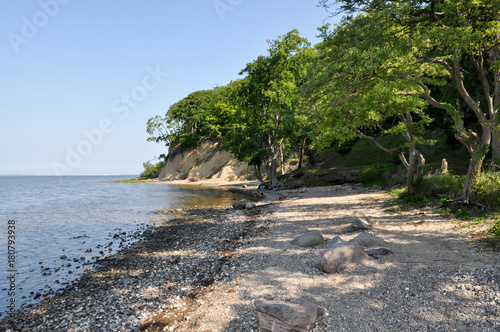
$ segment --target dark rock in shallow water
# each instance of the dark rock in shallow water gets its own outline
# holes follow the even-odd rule
[[[345,270],[351,270],[360,265],[364,265],[369,261],[369,257],[362,247],[354,243],[345,242],[345,243],[336,244],[316,258],[314,263],[314,267],[326,273],[338,273]]]
[[[313,247],[324,243],[324,239],[322,235],[317,231],[314,231],[307,233],[299,236],[292,240],[291,244],[297,245],[303,247]]]
[[[346,232],[354,232],[360,230],[368,230],[373,228],[373,227],[366,219],[362,218],[356,218],[354,222],[347,228]]]

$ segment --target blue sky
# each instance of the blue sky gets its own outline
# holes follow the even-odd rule
[[[323,9],[316,7],[317,0],[295,1],[231,0],[151,1],[107,0],[42,0],[37,1],[1,1],[0,6],[0,174],[67,175],[138,174],[143,170],[142,163],[169,151],[165,146],[147,141],[146,120],[156,114],[164,115],[170,105],[195,91],[226,84],[238,77],[238,72],[249,62],[266,53],[268,41],[295,28],[313,44],[317,42],[317,27],[321,26],[327,15]]]

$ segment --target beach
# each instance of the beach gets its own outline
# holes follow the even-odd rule
[[[157,210],[158,220],[168,219],[143,233],[137,243],[103,261],[93,270],[86,273],[62,292],[0,321],[1,331],[257,331],[258,324],[254,301],[259,299],[316,304],[326,308],[327,316],[318,319],[314,331],[500,331],[500,286],[499,255],[471,236],[471,228],[452,218],[442,216],[430,208],[406,210],[393,203],[393,199],[378,188],[365,188],[348,185],[273,191],[257,189],[256,183],[219,183],[207,182],[181,184],[195,186],[217,186],[224,190],[230,189],[243,190],[259,199],[254,209],[236,210],[229,206]],[[367,219],[374,227],[367,232],[384,240],[382,246],[394,254],[383,256],[353,270],[330,274],[314,269],[313,262],[326,248],[326,241],[338,235],[345,241],[353,240],[360,232],[347,233],[346,228],[357,218]],[[308,249],[291,244],[294,237],[316,230],[326,239],[325,243]]]

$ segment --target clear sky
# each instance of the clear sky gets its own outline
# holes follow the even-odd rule
[[[136,1],[126,0],[40,0],[36,1],[1,1],[0,7],[0,174],[67,175],[138,174],[143,170],[142,163],[169,151],[165,146],[147,141],[146,121],[156,114],[164,115],[170,105],[195,91],[226,84],[238,77],[238,72],[249,62],[266,53],[268,41],[295,28],[314,45],[317,41],[317,30],[327,16],[324,9],[316,7],[318,0],[201,0],[179,1],[155,0]]]

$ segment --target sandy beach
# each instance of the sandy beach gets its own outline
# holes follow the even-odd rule
[[[392,198],[379,189],[344,186],[338,186],[272,191],[259,191],[254,183],[217,182],[189,183],[182,181],[181,185],[216,186],[225,189],[235,187],[263,197],[252,210],[235,210],[228,206],[215,208],[159,211],[158,216],[169,216],[168,222],[147,231],[140,242],[106,261],[60,294],[45,299],[39,304],[0,321],[1,331],[257,331],[258,323],[253,301],[260,299],[287,301],[300,304],[313,303],[327,308],[327,315],[317,320],[316,331],[500,331],[500,286],[499,253],[490,250],[471,236],[472,229],[452,218],[440,216],[434,209],[405,210],[394,204]],[[384,240],[383,247],[391,250],[394,254],[371,259],[367,265],[334,274],[324,273],[313,267],[313,260],[326,249],[326,242],[337,235],[348,242],[361,232],[346,233],[347,228],[358,216],[367,219],[374,227],[367,232]],[[292,238],[311,231],[319,231],[327,241],[309,249],[291,244]]]

